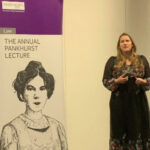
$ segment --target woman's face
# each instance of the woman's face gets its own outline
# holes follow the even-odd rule
[[[31,80],[25,87],[24,96],[25,101],[27,105],[27,107],[33,111],[37,112],[41,111],[44,107],[47,101],[47,91],[44,84],[43,79],[39,76],[37,76]]]
[[[130,53],[133,45],[131,39],[128,37],[130,36],[124,35],[122,37],[121,35],[120,42],[120,48],[123,54],[127,54]]]

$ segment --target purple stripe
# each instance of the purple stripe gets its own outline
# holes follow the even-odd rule
[[[24,1],[25,3],[25,12],[7,12],[2,10],[2,0],[0,0],[0,27],[12,27],[16,28],[16,33],[19,34],[62,34],[62,14],[63,4],[63,0],[28,0]],[[17,1],[22,2],[22,0],[15,0],[13,1]]]

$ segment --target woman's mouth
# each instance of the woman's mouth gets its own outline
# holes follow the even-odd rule
[[[35,105],[40,105],[40,102],[34,102]]]

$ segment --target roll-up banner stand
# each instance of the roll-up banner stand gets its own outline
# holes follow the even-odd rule
[[[63,68],[62,37],[62,17],[63,1],[61,0],[0,0],[0,150],[8,149],[19,150],[67,150],[67,140],[65,131],[66,129],[65,120],[64,97]]]

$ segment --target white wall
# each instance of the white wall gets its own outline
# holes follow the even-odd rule
[[[150,29],[149,31],[150,23],[150,1],[148,0],[140,1],[142,0],[126,0],[126,28],[127,32],[131,33],[136,41],[137,49],[138,47],[138,52],[142,54],[142,53],[147,54],[149,53],[149,44],[148,39],[150,39]]]
[[[64,25],[63,29],[64,33],[64,55],[65,71],[64,69],[65,85],[66,114],[67,122],[67,134],[68,138],[69,150],[108,150],[109,134],[109,106],[110,92],[102,86],[102,77],[105,63],[108,58],[112,55],[116,55],[116,44],[119,36],[125,29],[125,7],[124,0],[93,0],[95,1],[87,0],[64,0]]]
[[[107,59],[112,55],[116,55],[116,43],[119,35],[125,31],[132,35],[136,43],[139,54],[144,54],[150,62],[149,48],[150,30],[149,31],[150,23],[150,1],[148,0],[99,0],[64,0],[64,25],[63,29],[64,33],[64,58],[65,68],[64,72],[65,82],[66,108],[67,130],[69,150],[108,150],[109,132],[109,104],[110,92],[103,87],[101,80],[102,80],[103,70]],[[149,92],[148,95],[150,97]]]

